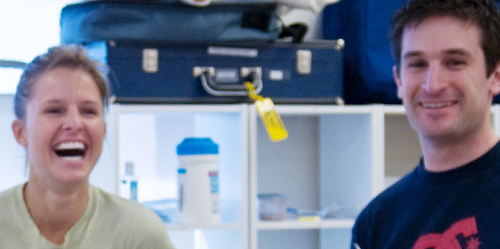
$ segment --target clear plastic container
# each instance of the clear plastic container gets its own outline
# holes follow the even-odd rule
[[[286,200],[285,196],[280,194],[274,193],[262,193],[264,194],[258,194],[259,217],[261,220],[272,221],[278,221],[284,219],[287,211],[286,208]]]

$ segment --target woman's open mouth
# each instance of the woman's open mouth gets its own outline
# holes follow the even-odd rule
[[[80,142],[65,142],[58,144],[55,148],[55,153],[60,157],[66,160],[79,160],[85,156],[86,151],[84,143]]]

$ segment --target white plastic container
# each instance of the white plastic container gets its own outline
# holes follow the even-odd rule
[[[220,222],[219,180],[218,167],[218,145],[213,142],[210,138],[186,138],[177,147],[177,153],[179,161],[178,177],[179,201],[179,223],[193,224],[194,223],[201,223],[212,224]]]

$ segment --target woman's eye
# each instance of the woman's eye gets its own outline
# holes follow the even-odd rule
[[[62,113],[62,108],[47,108],[46,110],[45,108],[45,113],[52,114],[57,114]]]
[[[82,111],[83,114],[90,115],[96,115],[98,113],[97,110],[96,110],[92,108],[84,108]]]

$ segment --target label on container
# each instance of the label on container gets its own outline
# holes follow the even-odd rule
[[[181,168],[179,169],[178,170],[178,192],[178,200],[179,198],[178,205],[179,211],[183,211],[184,195],[184,178],[186,173],[186,169]]]
[[[179,210],[178,219],[180,223],[193,224],[205,223],[212,224],[220,222],[220,208],[219,185],[219,175],[216,163],[217,156],[211,155],[196,155],[194,156],[183,156],[179,158],[181,163],[180,167],[184,167],[178,169],[178,188]]]
[[[138,196],[137,181],[130,181],[130,199],[136,201],[138,201]]]
[[[120,192],[120,196],[124,198],[136,201],[138,201],[138,182],[134,178],[126,176],[121,181]]]
[[[212,199],[212,213],[219,213],[219,188],[218,171],[209,171],[208,173],[210,180],[211,189]]]

